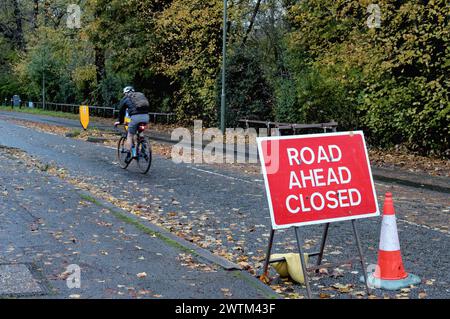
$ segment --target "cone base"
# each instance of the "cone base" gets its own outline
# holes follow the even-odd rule
[[[370,288],[377,288],[386,290],[390,290],[394,291],[409,287],[411,285],[415,285],[421,283],[421,279],[417,276],[413,274],[409,274],[405,279],[395,280],[385,280],[374,277],[373,274],[368,274],[368,284]],[[363,275],[360,279],[361,282],[365,282]]]

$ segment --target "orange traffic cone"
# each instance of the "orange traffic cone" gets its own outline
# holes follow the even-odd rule
[[[404,268],[401,254],[394,207],[391,193],[387,193],[385,199],[383,211],[383,219],[382,223],[378,257],[378,264],[374,272],[368,276],[368,283],[370,287],[390,290],[396,290],[410,286],[421,282],[420,278],[412,274],[407,274]]]

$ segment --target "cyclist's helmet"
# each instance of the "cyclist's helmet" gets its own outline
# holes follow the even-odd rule
[[[135,92],[134,88],[132,86],[128,86],[123,89],[123,94],[126,94],[131,92]]]

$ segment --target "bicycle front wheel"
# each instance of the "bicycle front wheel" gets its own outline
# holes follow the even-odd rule
[[[117,159],[121,168],[126,169],[129,165],[131,163],[126,161],[126,160],[128,153],[128,151],[125,146],[125,143],[127,139],[125,137],[121,137],[121,138],[118,143],[117,152]]]
[[[143,141],[138,143],[138,147],[137,151],[138,155],[137,161],[139,169],[142,174],[147,174],[150,169],[152,161],[152,153],[151,146],[147,139]]]

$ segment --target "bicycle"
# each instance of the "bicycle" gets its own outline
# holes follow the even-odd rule
[[[141,123],[138,125],[137,138],[136,156],[132,158],[127,163],[126,159],[129,152],[125,145],[127,139],[128,131],[128,126],[125,124],[124,126],[125,132],[123,132],[121,137],[118,143],[117,150],[117,157],[119,162],[119,166],[123,169],[127,169],[133,160],[136,160],[138,165],[137,165],[139,169],[142,174],[147,174],[150,169],[152,161],[152,150],[148,138],[144,136],[144,133],[147,128],[147,123]],[[135,145],[132,146],[135,147]]]

